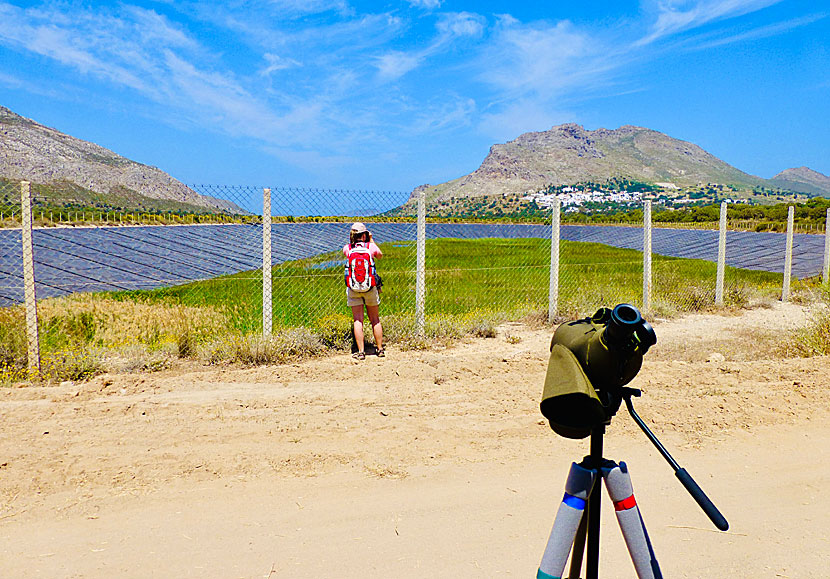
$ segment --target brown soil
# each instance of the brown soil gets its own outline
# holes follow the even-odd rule
[[[554,434],[537,411],[552,330],[505,325],[494,339],[477,339],[442,350],[401,351],[392,346],[384,360],[371,356],[359,363],[345,354],[288,365],[244,369],[183,366],[153,374],[105,375],[83,384],[9,389],[0,392],[0,524],[2,577],[534,577],[562,491],[569,464],[587,454],[587,441],[566,440]],[[779,305],[733,315],[702,315],[654,323],[659,339],[632,385],[644,390],[635,407],[677,459],[690,472],[731,522],[728,533],[717,532],[677,481],[670,468],[622,409],[606,435],[606,456],[629,463],[637,496],[664,574],[668,577],[827,577],[830,543],[826,523],[830,505],[829,363],[827,357],[780,359],[780,336],[807,323],[811,312],[799,305]],[[634,572],[607,500],[603,508],[601,577],[634,577]]]

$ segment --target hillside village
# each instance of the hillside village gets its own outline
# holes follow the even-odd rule
[[[712,183],[695,187],[682,187],[673,183],[663,182],[650,184],[627,181],[613,181],[605,184],[587,183],[564,186],[553,186],[543,190],[527,193],[522,199],[549,210],[557,198],[564,213],[589,212],[614,212],[640,206],[644,200],[651,200],[657,205],[667,208],[676,208],[725,201],[731,204],[771,204],[782,201],[798,202],[807,200],[810,196],[763,188],[748,190]]]
[[[537,192],[526,195],[525,199],[532,201],[542,207],[549,209],[553,207],[554,203],[558,198],[562,210],[566,212],[577,212],[583,206],[587,204],[607,204],[611,203],[625,205],[631,205],[642,202],[642,193],[638,192],[620,191],[615,190],[607,191],[600,189],[586,188],[581,190],[575,187],[567,186],[557,193]]]

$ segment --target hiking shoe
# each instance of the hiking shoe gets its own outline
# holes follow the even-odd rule
[[[357,360],[364,360],[365,358],[365,353],[360,351],[352,354],[352,357]]]

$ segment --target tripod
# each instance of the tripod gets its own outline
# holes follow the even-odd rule
[[[662,579],[662,575],[633,493],[633,489],[626,464],[622,462],[618,464],[602,458],[605,423],[592,429],[589,455],[580,463],[572,463],[566,483],[564,497],[559,507],[554,523],[537,575],[537,579],[562,579],[569,552],[573,550],[568,578],[578,579],[584,550],[587,554],[586,579],[598,579],[601,493],[599,487],[602,479],[613,503],[624,539],[639,579]],[[719,530],[728,530],[727,521],[686,471],[678,465],[634,410],[630,397],[640,395],[640,390],[622,387],[621,395],[631,416],[673,468],[677,477]],[[587,506],[587,517],[583,516]]]

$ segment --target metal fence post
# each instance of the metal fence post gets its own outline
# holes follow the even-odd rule
[[[425,191],[421,191],[418,199],[417,218],[417,236],[416,259],[416,327],[419,335],[423,335],[425,330],[425,242],[426,238],[425,231]]]
[[[28,344],[28,368],[31,376],[39,375],[41,366],[40,362],[37,305],[33,257],[31,199],[30,183],[26,181],[21,181],[21,219],[22,229],[21,233],[24,283],[27,334]]]
[[[267,338],[271,335],[272,329],[272,274],[271,263],[272,259],[271,250],[271,227],[272,223],[271,214],[271,191],[268,187],[263,190],[263,210],[262,214],[263,226],[263,307],[263,337]]]
[[[792,268],[793,246],[794,218],[794,206],[789,206],[788,211],[785,260],[783,285],[781,302],[785,302],[789,301]]]
[[[651,200],[646,200],[644,206],[644,224],[643,269],[643,311],[647,313],[651,310],[652,276],[652,221],[651,223],[652,207]]]
[[[824,285],[827,285],[830,280],[830,208],[828,208],[826,213],[825,230],[825,243],[824,256],[822,280]]]
[[[560,253],[560,232],[561,206],[559,198],[555,198],[552,208],[551,245],[550,269],[549,292],[549,304],[548,321],[552,323],[558,311],[559,277]]]
[[[725,266],[726,244],[727,212],[727,204],[724,200],[721,204],[720,213],[717,271],[716,276],[715,305],[722,306],[724,302],[724,288]]]
[[[793,231],[795,228],[795,208],[791,204],[787,212],[787,248],[784,257],[784,286],[781,290],[781,302],[789,301],[790,297],[790,281],[792,277],[793,269]]]

